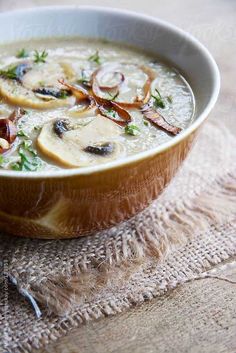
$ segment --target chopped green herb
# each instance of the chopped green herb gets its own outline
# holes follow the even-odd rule
[[[2,167],[2,165],[3,165],[5,161],[3,156],[1,154],[0,156],[0,167]]]
[[[23,171],[34,171],[38,170],[41,166],[42,164],[41,160],[37,157],[37,152],[32,147],[32,141],[30,140],[24,140],[20,146],[18,150],[19,158],[20,156],[20,161],[17,162],[11,165],[12,170]]]
[[[133,124],[128,124],[127,126],[126,124],[125,131],[126,134],[134,136],[139,135],[140,131],[141,131],[139,127],[137,125]]]
[[[32,148],[32,141],[30,140],[24,140],[22,144],[23,148],[27,151],[29,151],[32,155],[37,156],[37,151]]]
[[[106,109],[108,110],[106,111],[108,115],[112,117],[112,118],[116,118],[117,114],[115,110],[111,108],[110,109]]]
[[[165,108],[165,104],[163,99],[160,93],[157,89],[155,89],[156,95],[151,95],[154,100],[155,100],[154,104],[158,107],[163,108]]]
[[[29,53],[23,48],[19,50],[16,55],[17,58],[27,58],[29,55]]]
[[[173,103],[173,98],[170,94],[168,97],[167,95],[167,99],[169,103]]]
[[[149,122],[146,120],[144,120],[143,123],[145,126],[149,126]]]
[[[48,54],[44,49],[41,54],[40,52],[39,54],[38,50],[35,50],[34,55],[34,62],[37,63],[45,63],[46,61],[47,56],[48,58]]]
[[[1,155],[0,156],[0,168],[5,168],[7,163],[9,163],[9,159]]]
[[[17,71],[16,73],[17,66],[12,66],[10,67],[6,70],[0,70],[0,76],[1,76],[8,79],[17,79]]]
[[[101,60],[99,55],[99,51],[97,50],[94,54],[89,57],[88,60],[94,62],[98,64],[98,65],[101,64]]]
[[[17,136],[22,137],[28,138],[30,137],[26,134],[28,133],[26,133],[21,129],[17,132]]]

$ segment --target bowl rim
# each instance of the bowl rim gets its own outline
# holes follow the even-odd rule
[[[21,178],[34,179],[41,178],[57,178],[79,176],[88,175],[114,169],[138,162],[142,161],[143,159],[150,158],[173,147],[190,135],[204,122],[217,101],[220,89],[220,75],[218,67],[213,57],[206,47],[197,39],[192,35],[180,28],[166,21],[159,18],[137,12],[124,9],[95,6],[89,6],[85,5],[79,6],[69,6],[45,6],[9,11],[4,11],[0,13],[0,18],[8,15],[13,16],[19,14],[26,14],[31,12],[44,13],[54,11],[73,11],[87,10],[93,12],[112,14],[118,14],[125,17],[133,18],[143,20],[153,25],[158,24],[165,28],[182,36],[194,45],[208,63],[211,69],[211,73],[213,80],[213,87],[211,95],[205,108],[201,114],[197,116],[194,122],[171,140],[158,146],[118,160],[100,165],[79,168],[57,170],[53,171],[24,172],[4,170],[0,170],[0,177]]]

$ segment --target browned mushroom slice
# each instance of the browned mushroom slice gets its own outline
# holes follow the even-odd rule
[[[11,148],[11,144],[15,141],[17,134],[16,122],[25,114],[24,110],[20,108],[16,108],[8,117],[9,118],[1,118],[0,121],[0,149],[0,153],[4,153],[6,151]]]
[[[109,100],[114,100],[114,97],[118,96],[119,92],[120,85],[124,82],[125,78],[124,74],[121,72],[116,70],[114,64],[108,64],[96,70],[93,74],[91,79],[92,83],[92,87],[93,93],[96,98],[104,98],[103,94],[106,93],[104,94],[110,96],[105,98]]]
[[[69,115],[76,116],[86,112],[90,113],[90,110],[94,109],[96,107],[96,103],[94,98],[90,95],[88,91],[82,87],[74,85],[69,84],[63,80],[59,80],[59,83],[66,87],[69,91],[70,90],[77,100],[77,104],[68,111]]]
[[[59,83],[64,86],[72,92],[75,97],[79,100],[87,99],[89,96],[89,92],[85,89],[80,86],[73,85],[68,83],[63,80],[58,80]]]
[[[114,101],[116,98],[116,102],[120,105],[118,106],[129,109],[134,108],[139,108],[149,100],[150,96],[150,89],[152,81],[155,77],[154,73],[152,69],[148,67],[128,64],[121,64],[117,66],[117,72],[115,69],[116,66],[110,64],[101,69],[96,70],[92,76],[92,90],[93,94],[96,99],[104,99]],[[99,82],[99,76],[105,76],[109,77],[108,73],[110,73],[110,77],[117,80],[112,82],[109,86],[102,83],[101,78]],[[122,99],[122,94],[127,94],[127,92],[133,92],[133,98],[129,97],[129,99],[124,97]],[[144,83],[139,87],[141,78],[142,77]],[[125,81],[124,89],[122,89],[123,85],[120,85]],[[139,75],[139,79],[135,78],[134,75]],[[127,70],[131,66],[132,70]],[[125,72],[126,73],[122,72],[122,67]],[[139,95],[138,91],[142,91]],[[110,69],[113,68],[113,71]]]
[[[15,125],[8,117],[7,119],[3,118],[4,119],[0,119],[0,154],[1,154],[7,151],[11,148],[11,144],[15,141],[17,133],[17,130]]]
[[[17,134],[17,130],[15,124],[9,119],[0,119],[0,137],[8,141],[10,144],[14,142],[15,139]]]
[[[154,79],[155,79],[155,75],[154,71],[150,68],[146,66],[142,65],[141,68],[146,74],[147,75],[147,79],[143,87],[143,99],[141,99],[142,103],[145,104],[149,101],[151,94],[151,85]]]
[[[148,104],[147,104],[143,106],[141,110],[145,118],[158,127],[167,132],[173,135],[177,135],[182,129],[178,127],[174,126],[167,122],[165,118],[156,110]]]
[[[101,103],[97,102],[97,106],[99,111],[101,114],[109,119],[110,119],[119,125],[124,126],[128,124],[132,120],[131,116],[128,111],[121,107],[117,103],[108,101],[106,102],[105,103],[102,99]]]
[[[121,107],[119,103],[113,102],[95,95],[91,96],[88,91],[81,87],[78,87],[74,85],[69,84],[61,80],[58,81],[69,89],[70,89],[77,99],[78,103],[85,107],[81,109],[78,107],[77,113],[84,113],[86,110],[94,108],[96,106],[101,115],[102,115],[115,122],[119,125],[124,126],[132,120],[131,116],[128,111]],[[74,116],[76,113],[76,107],[73,108]],[[71,110],[70,114],[73,111]]]

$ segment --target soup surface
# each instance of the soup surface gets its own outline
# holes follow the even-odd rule
[[[123,45],[104,41],[76,38],[68,39],[41,40],[11,44],[0,48],[0,168],[23,171],[53,170],[58,169],[84,167],[105,163],[147,150],[170,140],[190,124],[194,115],[194,98],[190,86],[177,70],[161,62],[151,55]]]

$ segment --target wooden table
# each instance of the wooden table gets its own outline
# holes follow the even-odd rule
[[[49,352],[54,353],[154,353],[236,353],[236,285],[223,280],[209,279],[203,279],[186,284],[160,299],[156,299],[146,304],[122,314],[97,321],[80,327],[72,331],[65,337],[44,349],[36,352],[41,353]],[[210,49],[219,65],[222,77],[222,88],[220,98],[210,118],[224,119],[226,124],[236,133],[236,7],[236,1],[232,0],[146,0],[142,2],[135,0],[120,0],[116,2],[109,0],[90,0],[90,5],[114,6],[142,12],[163,18],[179,26],[195,35]],[[73,4],[88,5],[87,1],[59,0],[20,0],[0,0],[0,10],[12,9],[32,6]]]

